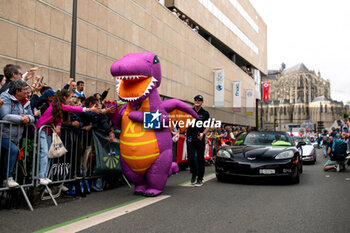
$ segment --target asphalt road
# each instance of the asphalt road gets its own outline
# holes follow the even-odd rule
[[[321,169],[326,160],[321,155],[319,151],[317,164],[313,165],[305,165],[300,184],[294,185],[288,184],[282,179],[235,179],[226,183],[219,182],[215,179],[207,180],[202,187],[193,187],[183,186],[184,182],[188,182],[190,178],[190,171],[183,171],[169,179],[163,194],[164,199],[114,218],[111,211],[104,211],[108,208],[120,209],[125,203],[136,200],[135,205],[148,199],[133,195],[131,190],[125,185],[118,188],[98,193],[93,193],[84,198],[66,198],[56,207],[52,205],[50,201],[31,212],[25,209],[0,211],[0,232],[32,232],[72,220],[83,225],[82,217],[90,214],[89,223],[93,224],[95,218],[91,214],[100,211],[112,219],[86,229],[81,232],[224,232],[313,232],[317,233],[324,232],[350,232],[350,168],[345,172],[325,172]],[[206,174],[214,173],[214,167],[206,167]]]

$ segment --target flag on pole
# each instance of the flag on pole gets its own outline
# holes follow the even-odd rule
[[[270,82],[263,82],[263,101],[268,101],[269,99],[269,92]]]

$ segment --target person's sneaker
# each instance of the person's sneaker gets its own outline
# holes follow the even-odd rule
[[[44,178],[40,178],[39,181],[40,185],[47,185],[50,183]]]
[[[48,178],[43,178],[47,181],[49,182],[47,183],[52,183],[52,180]]]
[[[100,178],[97,179],[92,181],[92,183],[91,188],[95,191],[99,192],[103,191],[103,180]]]
[[[61,185],[61,190],[65,192],[67,192],[69,189],[65,186],[62,184]]]
[[[6,186],[10,188],[14,188],[19,186],[19,185],[15,180],[14,182],[13,177],[9,177],[7,181],[6,179],[4,182],[4,186]]]
[[[191,185],[195,185],[196,181],[196,176],[194,175],[192,175],[191,181]]]
[[[197,180],[197,182],[195,184],[196,187],[199,187],[203,185],[203,181],[199,180]]]
[[[339,172],[340,172],[341,167],[339,163],[336,167],[336,171]]]

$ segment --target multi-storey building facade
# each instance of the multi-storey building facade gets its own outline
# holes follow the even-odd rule
[[[215,103],[214,70],[223,70],[224,77],[222,109],[214,108],[210,110],[211,116],[228,123],[255,126],[255,114],[248,117],[244,111],[233,113],[232,108],[233,91],[232,82],[241,81],[242,93],[255,88],[255,82],[251,75],[258,73],[267,74],[266,49],[266,25],[248,0],[225,0],[221,1],[183,0],[166,1],[148,0],[78,0],[76,79],[85,81],[85,94],[90,95],[102,91],[108,86],[114,90],[115,83],[110,74],[110,67],[113,62],[128,53],[148,51],[155,53],[160,57],[162,68],[162,83],[158,91],[165,98],[177,98],[190,103],[196,94],[204,95],[204,107],[212,107]],[[0,7],[0,27],[4,34],[1,38],[0,51],[0,66],[3,67],[9,63],[19,64],[25,70],[33,66],[43,66],[38,74],[45,77],[44,81],[55,89],[62,88],[69,78],[70,65],[72,12],[73,0],[4,0]],[[199,34],[171,12],[175,8],[199,27]],[[117,99],[115,92],[111,91],[107,99]],[[241,101],[243,110],[246,104],[244,93]]]

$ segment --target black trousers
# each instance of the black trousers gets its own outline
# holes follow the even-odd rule
[[[205,138],[201,139],[203,140],[198,140],[198,138],[188,137],[187,142],[187,153],[190,170],[192,174],[198,176],[198,180],[203,180],[203,178],[205,170],[205,161],[204,157],[205,145]],[[197,168],[196,163],[196,161],[198,166]],[[198,154],[197,155],[197,156],[194,155]]]

